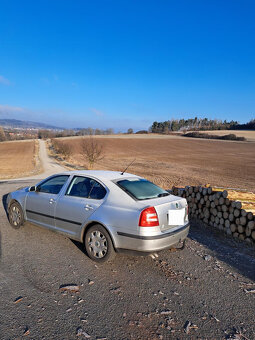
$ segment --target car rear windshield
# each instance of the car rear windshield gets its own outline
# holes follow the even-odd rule
[[[138,178],[129,178],[131,179],[126,179],[117,181],[116,184],[122,189],[134,198],[138,200],[144,200],[149,199],[166,196],[170,194],[169,193],[151,182],[147,180]]]

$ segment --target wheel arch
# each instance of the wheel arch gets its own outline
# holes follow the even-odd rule
[[[102,226],[108,233],[111,239],[114,249],[116,249],[115,242],[114,238],[113,238],[112,234],[108,228],[101,222],[96,221],[92,221],[90,222],[86,225],[84,227],[82,230],[81,237],[82,242],[84,243],[84,239],[87,232],[89,228],[91,228],[93,226],[98,224]]]
[[[11,198],[9,202],[8,201],[7,209],[7,213],[9,217],[9,210],[12,204],[14,203],[18,203],[22,210],[24,221],[28,220],[27,219],[26,212],[24,208],[24,207],[19,200],[15,198]]]

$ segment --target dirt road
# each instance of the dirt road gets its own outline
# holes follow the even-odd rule
[[[87,258],[80,245],[62,236],[27,223],[22,229],[16,230],[9,225],[4,208],[6,193],[24,185],[32,185],[36,180],[21,181],[0,183],[0,193],[3,203],[0,208],[0,339],[87,339],[132,339],[225,339],[239,330],[246,337],[241,339],[254,339],[255,329],[254,319],[255,297],[254,291],[255,287],[255,260],[254,249],[230,239],[226,239],[215,231],[205,229],[198,225],[193,225],[184,251],[175,252],[165,251],[159,254],[158,258],[118,255],[112,263],[97,265]],[[80,286],[79,292],[65,294],[58,289],[64,284],[75,284]],[[189,321],[192,326],[184,330]]]

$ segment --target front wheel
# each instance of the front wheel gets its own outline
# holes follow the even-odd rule
[[[13,227],[16,229],[20,228],[24,223],[24,217],[22,209],[19,203],[17,202],[15,202],[11,204],[9,208],[9,221],[12,227]]]
[[[114,248],[109,234],[105,229],[104,227],[98,224],[97,224],[88,229],[86,233],[84,242],[85,244],[85,248],[88,255],[91,259],[97,262],[103,262],[108,261],[114,258],[115,254]]]

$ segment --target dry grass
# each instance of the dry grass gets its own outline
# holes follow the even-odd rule
[[[18,177],[22,177],[31,174],[35,167],[35,141],[17,141],[13,142],[4,142],[0,143],[0,179],[4,179]]]
[[[192,185],[203,185],[207,183],[216,186],[238,188],[242,188],[255,191],[255,185],[254,181],[255,173],[255,164],[254,160],[255,150],[255,143],[195,139],[182,137],[158,137],[149,135],[141,137],[136,136],[128,137],[95,137],[104,147],[105,156],[103,160],[95,164],[95,169],[101,169],[121,171],[136,158],[135,162],[127,171],[146,177],[164,188],[171,188],[173,184],[177,186]],[[69,159],[70,163],[87,167],[82,158],[79,142],[79,138],[61,139],[72,147],[72,153]]]

